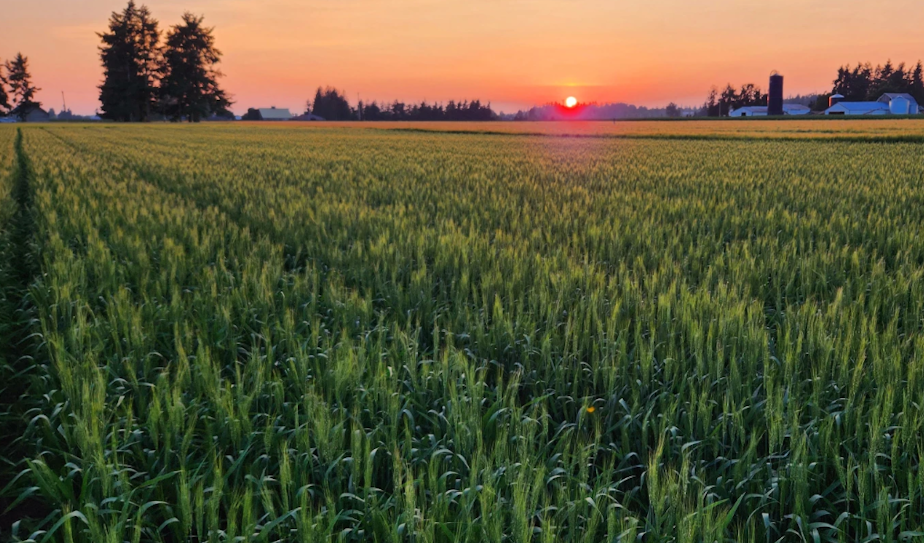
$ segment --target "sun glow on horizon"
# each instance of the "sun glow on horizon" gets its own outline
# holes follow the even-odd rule
[[[569,97],[565,100],[565,104],[568,108],[572,108],[576,106],[578,102],[576,98],[572,96],[570,97]]]

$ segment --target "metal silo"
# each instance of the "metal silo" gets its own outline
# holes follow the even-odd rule
[[[891,113],[895,115],[907,115],[911,113],[911,104],[909,100],[902,96],[895,96],[889,103],[889,108]]]
[[[783,105],[783,86],[784,78],[776,72],[773,72],[770,77],[769,85],[768,108],[768,116],[780,116],[784,114]]]
[[[839,94],[835,94],[829,97],[829,108],[843,101],[845,98],[843,95]]]

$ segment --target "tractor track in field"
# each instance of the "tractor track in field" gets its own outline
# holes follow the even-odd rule
[[[5,287],[0,300],[5,316],[0,324],[0,343],[5,361],[0,378],[0,435],[5,436],[0,443],[0,540],[8,539],[13,524],[24,518],[43,519],[51,510],[38,500],[28,498],[18,501],[19,488],[9,483],[25,468],[24,463],[29,454],[23,447],[22,437],[27,427],[25,416],[26,405],[22,400],[28,392],[29,373],[33,367],[36,349],[34,323],[35,312],[27,292],[38,275],[38,265],[33,248],[34,234],[32,171],[30,161],[23,148],[23,136],[21,128],[17,133],[14,145],[14,169],[11,195],[15,206],[7,232],[0,246],[0,259],[9,265],[0,269],[0,279]]]

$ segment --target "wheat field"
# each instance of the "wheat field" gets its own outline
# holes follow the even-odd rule
[[[2,361],[2,540],[108,542],[132,541],[631,542],[915,541],[924,537],[924,123],[914,121],[746,122],[557,125],[332,125],[270,124],[0,126],[0,257]]]

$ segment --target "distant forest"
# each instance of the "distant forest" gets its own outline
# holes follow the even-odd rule
[[[484,104],[479,100],[449,101],[445,106],[440,103],[430,104],[426,102],[409,104],[396,100],[390,103],[367,102],[359,101],[356,108],[351,107],[344,92],[331,87],[323,88],[318,87],[313,100],[306,103],[306,112],[333,121],[357,120],[370,121],[488,121],[497,119],[497,114],[492,111],[490,103]]]
[[[495,113],[490,104],[477,99],[471,100],[451,100],[446,103],[407,103],[397,100],[390,102],[369,102],[359,101],[355,107],[349,103],[346,92],[332,87],[318,87],[313,100],[307,100],[303,118],[314,116],[333,121],[486,121],[499,120],[518,121],[635,119],[683,115],[684,110],[674,104],[662,109],[652,109],[626,104],[579,104],[571,109],[556,103],[534,107],[526,111],[520,111],[515,114]],[[242,120],[260,120],[258,110],[251,108]]]

